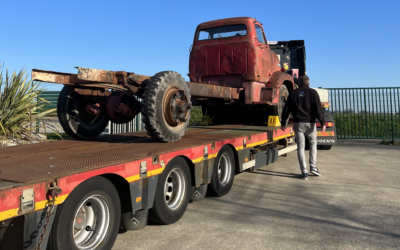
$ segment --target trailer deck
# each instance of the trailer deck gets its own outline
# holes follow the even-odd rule
[[[0,188],[0,221],[24,214],[28,212],[21,211],[20,200],[23,189],[34,188],[34,211],[44,209],[48,201],[49,183],[56,182],[62,193],[58,195],[55,204],[61,204],[78,184],[91,177],[104,174],[115,174],[121,176],[130,183],[160,174],[170,159],[180,155],[187,157],[194,164],[209,159],[215,158],[223,145],[230,144],[238,151],[248,148],[270,143],[285,138],[295,135],[290,126],[284,131],[277,127],[273,128],[264,126],[225,125],[227,126],[207,126],[191,127],[182,140],[172,143],[161,143],[153,141],[145,132],[136,132],[123,134],[102,136],[90,141],[69,140],[26,145],[15,147],[3,148],[0,152],[0,180],[4,182]],[[145,177],[141,173],[141,162],[146,162],[147,168]],[[205,146],[208,150],[205,155]]]

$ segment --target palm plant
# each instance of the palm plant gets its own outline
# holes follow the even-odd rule
[[[38,96],[44,91],[40,87],[40,82],[36,82],[29,80],[25,70],[24,69],[17,73],[15,72],[10,74],[7,67],[5,71],[5,76],[3,73],[4,66],[0,66],[0,139],[9,139],[13,140],[22,139],[28,140],[37,139],[34,132],[36,129],[36,125],[43,117],[56,111],[56,109],[48,110],[44,112],[39,112],[47,101]]]

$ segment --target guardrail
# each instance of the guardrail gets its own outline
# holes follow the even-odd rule
[[[389,87],[385,88],[328,88],[330,100],[330,110],[334,116],[338,139],[400,139],[400,87]]]

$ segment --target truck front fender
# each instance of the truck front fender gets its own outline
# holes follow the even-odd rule
[[[268,87],[272,87],[279,88],[283,85],[285,85],[289,91],[290,92],[295,89],[295,87],[294,80],[292,76],[286,73],[279,71],[277,71],[273,73],[267,84]]]

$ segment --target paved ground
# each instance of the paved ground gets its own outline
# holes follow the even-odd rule
[[[400,147],[369,145],[340,145],[329,151],[319,151],[318,165],[323,177],[311,177],[306,181],[299,179],[296,153],[292,151],[287,158],[279,157],[279,162],[265,167],[254,173],[246,172],[235,176],[234,186],[229,194],[220,198],[207,198],[202,201],[190,204],[183,218],[175,224],[167,226],[150,225],[139,231],[119,234],[113,250],[140,249],[345,249],[400,249]]]

